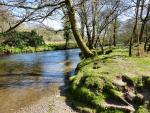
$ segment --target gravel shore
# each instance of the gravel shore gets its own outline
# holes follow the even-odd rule
[[[21,108],[17,111],[13,113],[78,113],[75,111],[69,106],[68,105],[66,102],[66,98],[65,96],[61,96],[60,90],[57,88],[56,87],[53,91],[53,95],[47,96],[44,97],[30,105],[23,108]]]

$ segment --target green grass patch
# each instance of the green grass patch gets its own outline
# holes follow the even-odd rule
[[[2,46],[1,44],[0,49],[0,54],[9,54],[20,53],[35,52],[49,51],[54,50],[62,50],[66,49],[65,46],[65,42],[61,43],[63,42],[58,43],[60,42],[51,42],[51,43],[35,47],[28,46],[20,47],[13,47],[13,46],[11,47],[7,45],[3,46],[5,45]],[[69,47],[67,48],[69,49],[78,48],[77,44],[73,42],[71,42]]]
[[[142,76],[150,76],[150,60],[147,56],[142,58],[133,56],[134,57],[128,57],[128,49],[116,48],[118,49],[114,49],[108,54],[102,55],[98,55],[94,57],[86,59],[83,59],[78,65],[78,72],[76,76],[70,78],[70,82],[71,82],[69,90],[73,97],[75,99],[82,103],[86,103],[87,107],[96,110],[95,112],[100,113],[123,113],[127,112],[126,110],[109,108],[105,108],[105,103],[109,100],[113,99],[113,101],[119,102],[123,101],[122,98],[124,98],[124,92],[117,87],[117,86],[113,84],[117,77],[127,76],[132,82],[136,84],[137,87],[139,87],[143,88],[144,85],[149,83],[149,79],[146,79],[146,81],[143,81]]]

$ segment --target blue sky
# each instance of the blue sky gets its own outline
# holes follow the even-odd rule
[[[62,17],[63,16],[57,15],[56,14],[54,19],[50,19],[50,18],[44,20],[43,23],[48,26],[56,30],[63,29],[63,24],[61,19]],[[13,8],[13,13],[17,15],[23,15],[24,12],[25,14],[25,10],[18,8],[20,9],[16,8],[14,10]],[[123,21],[124,21],[130,18],[131,17],[128,17],[124,15],[123,15],[118,18]],[[0,0],[1,1],[5,1],[9,2],[11,0]],[[133,17],[134,12],[133,10],[132,15]],[[31,2],[32,1],[34,0],[27,0]],[[79,23],[78,26],[80,27]]]

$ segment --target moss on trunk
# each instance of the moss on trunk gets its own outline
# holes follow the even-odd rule
[[[78,30],[77,25],[77,20],[75,15],[75,11],[74,7],[72,3],[72,0],[65,0],[67,8],[68,8],[68,13],[71,25],[72,30],[73,32],[73,34],[78,45],[82,51],[85,57],[89,57],[94,55],[89,49],[83,40]]]

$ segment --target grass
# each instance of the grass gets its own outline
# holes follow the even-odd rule
[[[149,112],[144,106],[140,106],[137,111],[136,113],[149,113]]]
[[[65,42],[50,42],[50,43],[45,45],[39,46],[35,48],[36,47],[29,47],[31,46],[25,47],[16,47],[4,46],[0,46],[0,52],[1,54],[5,54],[7,52],[14,53],[12,54],[16,53],[20,53],[33,52],[49,51],[54,50],[64,50],[65,48]],[[72,42],[71,41],[68,49],[78,48],[76,47],[78,47],[76,43]]]
[[[142,80],[142,76],[149,76],[150,78],[150,59],[147,57],[142,57],[144,58],[132,56],[134,57],[128,57],[128,50],[119,48],[118,49],[114,49],[112,50],[114,51],[109,54],[96,56],[92,58],[84,59],[78,64],[78,70],[77,75],[70,78],[70,86],[69,90],[75,100],[79,102],[76,103],[81,103],[82,107],[85,103],[85,107],[87,105],[86,111],[88,107],[89,108],[93,109],[96,111],[91,110],[94,112],[101,113],[99,112],[108,113],[116,113],[127,112],[126,110],[111,108],[109,108],[105,107],[106,103],[112,99],[113,97],[113,101],[120,102],[125,100],[126,101],[125,99],[123,100],[125,94],[123,90],[120,90],[120,85],[119,87],[115,85],[114,85],[117,78],[121,78],[123,76],[127,76],[132,82],[136,82],[134,83],[139,85],[136,86],[140,86],[139,82],[140,81],[144,84]],[[75,104],[80,108],[79,105]],[[91,112],[89,109],[87,111]],[[149,82],[149,78],[147,81]],[[142,87],[145,85],[141,85]],[[135,95],[139,95],[137,94],[135,93]],[[141,113],[143,112],[139,112],[137,113]]]

